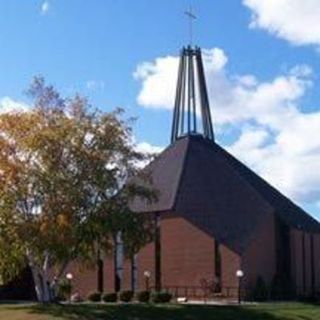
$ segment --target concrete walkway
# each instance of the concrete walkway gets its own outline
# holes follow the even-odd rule
[[[182,302],[178,302],[179,304],[196,305],[207,305],[226,306],[249,306],[258,305],[258,303],[254,302],[243,301],[240,305],[239,305],[237,300],[224,299],[206,300],[191,300],[193,299]]]

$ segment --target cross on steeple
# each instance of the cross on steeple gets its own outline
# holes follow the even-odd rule
[[[188,17],[189,21],[189,30],[190,46],[192,46],[193,38],[193,21],[197,18],[195,14],[194,14],[191,5],[189,9],[190,10],[185,11],[185,15]]]
[[[204,68],[202,58],[201,50],[198,46],[193,47],[192,42],[193,22],[196,18],[191,6],[189,10],[184,13],[189,18],[190,42],[187,47],[183,47],[181,52],[178,73],[172,128],[171,139],[171,143],[173,143],[180,138],[187,135],[201,135],[205,138],[214,141],[214,133],[212,123],[209,101],[206,84]]]

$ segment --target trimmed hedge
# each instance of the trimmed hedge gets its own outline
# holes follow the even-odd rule
[[[150,299],[150,292],[148,291],[141,291],[136,294],[136,297],[138,301],[144,303],[148,303]]]
[[[170,302],[172,298],[172,294],[171,294],[167,292],[153,292],[151,296],[152,302],[157,303],[168,303]]]
[[[118,297],[117,293],[113,292],[115,293],[106,293],[102,296],[102,300],[105,302],[111,302],[109,303],[114,302],[112,303],[116,302],[117,302],[118,298]]]
[[[119,295],[119,300],[123,302],[130,302],[132,300],[134,293],[131,291],[122,291]]]
[[[89,293],[89,294],[87,298],[90,302],[100,302],[101,300],[101,293],[99,292],[93,292]]]

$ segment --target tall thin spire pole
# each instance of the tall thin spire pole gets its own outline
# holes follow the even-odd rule
[[[175,141],[180,137],[187,135],[201,134],[206,138],[214,141],[214,134],[210,110],[209,99],[206,85],[204,69],[200,48],[196,47],[192,48],[189,46],[182,49],[180,59],[176,92],[176,97],[174,109],[172,129],[171,142]],[[199,117],[199,127],[197,121],[198,121],[197,117]]]
[[[175,140],[178,134],[179,126],[179,118],[180,114],[179,110],[181,103],[181,99],[182,79],[183,67],[184,59],[183,52],[181,52],[181,56],[179,64],[178,75],[177,85],[176,92],[176,98],[175,102],[174,113],[172,129],[171,141]]]
[[[187,111],[188,115],[188,135],[191,131],[191,84],[193,75],[192,72],[191,68],[192,60],[192,50],[190,46],[188,48],[188,87],[187,85],[188,91]]]

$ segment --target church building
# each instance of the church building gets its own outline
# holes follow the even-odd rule
[[[136,177],[133,182],[153,189],[157,192],[158,200],[151,203],[137,198],[130,205],[133,212],[150,216],[153,221],[153,238],[136,256],[133,263],[124,258],[120,233],[114,244],[114,256],[99,261],[96,269],[79,268],[76,262],[70,265],[67,271],[73,273],[72,290],[85,298],[91,291],[112,292],[126,290],[161,290],[170,292],[176,297],[199,298],[236,298],[240,292],[245,299],[252,299],[258,283],[263,282],[268,289],[270,298],[292,298],[300,296],[313,296],[320,293],[320,224],[308,214],[216,143],[213,129],[205,78],[205,74],[200,48],[188,46],[182,49],[178,73],[172,125],[171,144],[144,169],[144,174],[151,178],[147,180]]]
[[[146,174],[150,176],[151,183],[136,178],[135,182],[154,188],[158,193],[158,201],[151,203],[138,199],[131,203],[131,209],[139,214],[150,215],[154,221],[154,240],[141,249],[136,257],[134,266],[128,261],[123,261],[120,238],[115,247],[116,251],[115,259],[106,259],[104,263],[102,288],[106,292],[133,289],[139,291],[147,289],[168,291],[177,297],[237,297],[240,288],[242,295],[248,299],[252,297],[258,279],[262,280],[269,289],[286,297],[307,296],[315,295],[320,289],[320,224],[308,214],[216,143],[213,130],[201,51],[198,47],[189,46],[182,49],[180,60],[172,125],[171,144],[144,169]],[[97,288],[97,273],[93,271],[74,277],[75,289],[84,294]]]
[[[152,179],[153,187],[159,191],[159,200],[151,205],[138,199],[131,205],[134,211],[153,215],[157,225],[155,241],[142,249],[137,258],[138,276],[141,285],[144,270],[150,270],[152,283],[155,288],[168,290],[174,294],[185,296],[198,295],[206,287],[210,292],[228,296],[237,296],[239,284],[247,297],[251,296],[259,278],[263,280],[268,287],[295,296],[315,294],[320,288],[320,224],[303,210],[230,154],[215,142],[206,86],[204,69],[200,49],[189,47],[182,49],[179,68],[171,138],[171,145],[165,150],[145,169]]]

